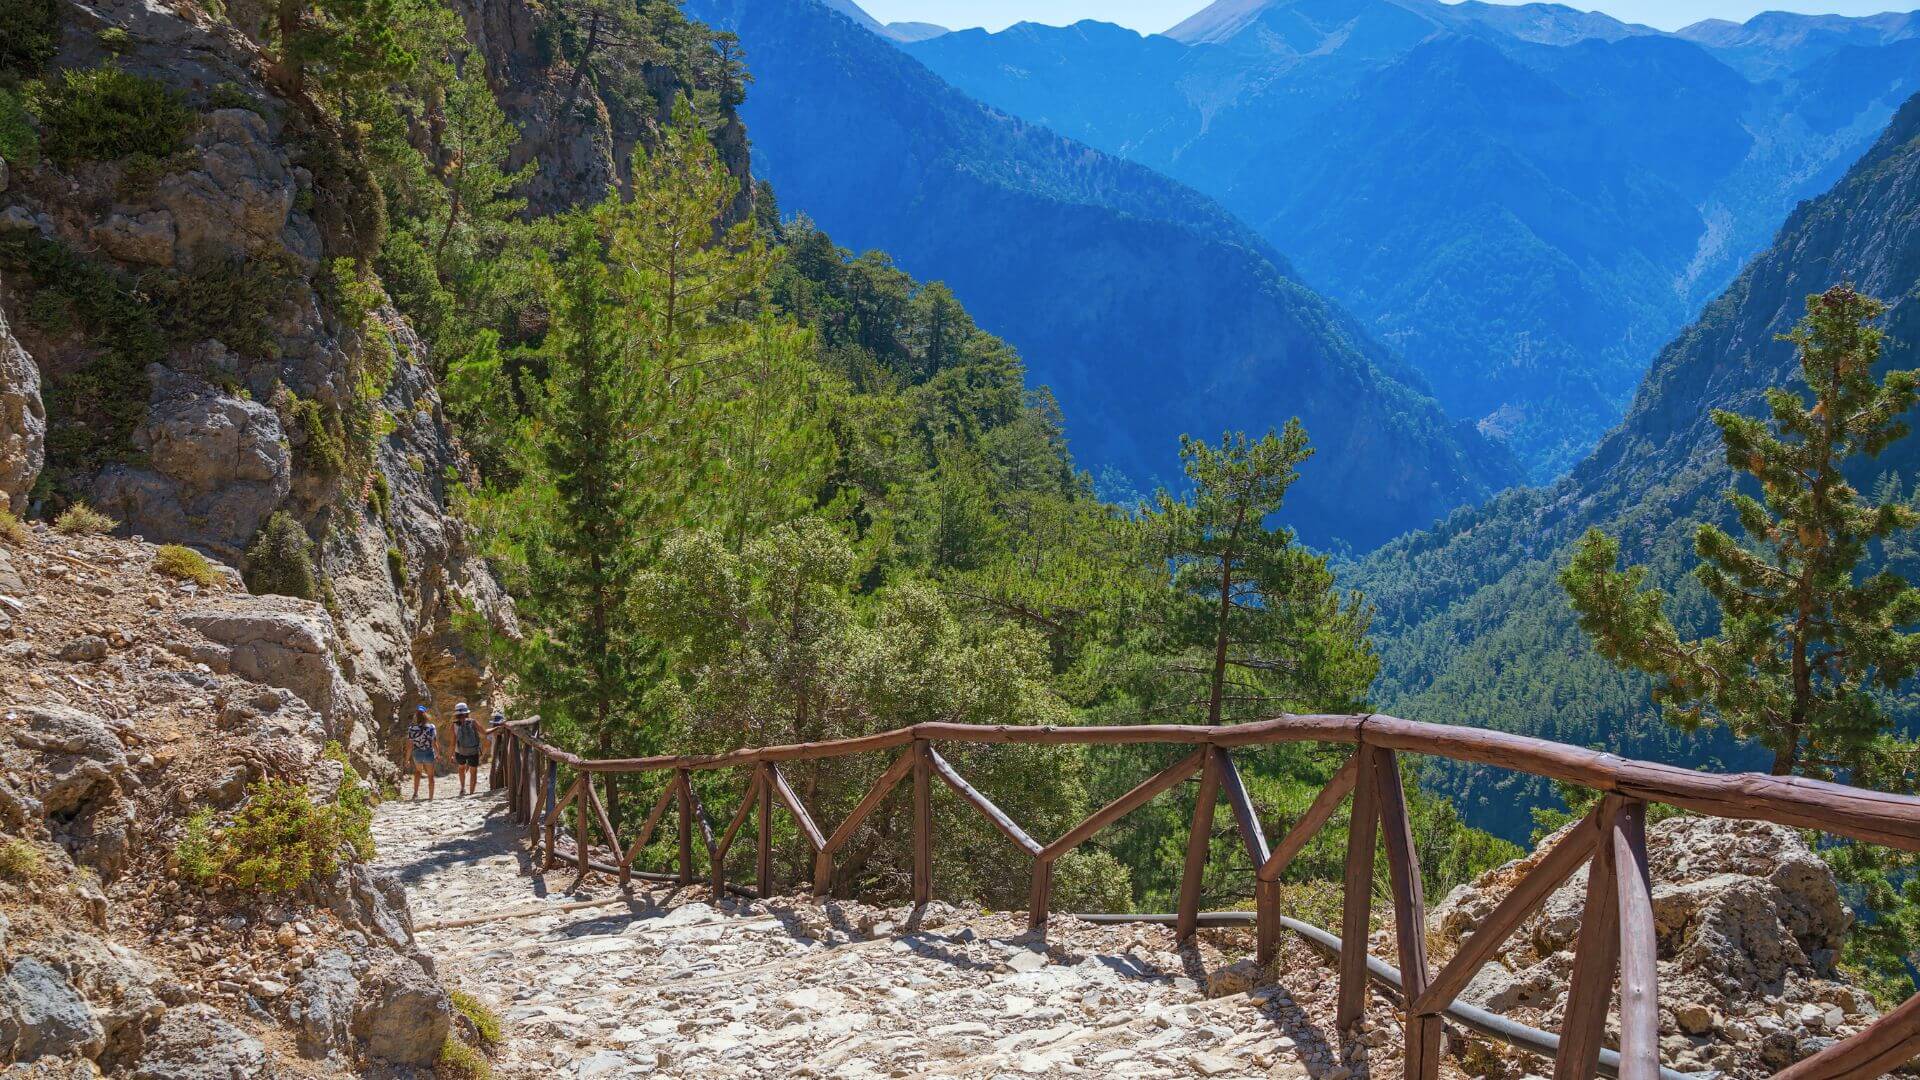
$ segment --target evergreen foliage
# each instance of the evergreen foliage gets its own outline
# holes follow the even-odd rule
[[[292,515],[280,510],[271,515],[247,551],[243,576],[250,591],[256,594],[276,594],[311,600],[318,598],[319,588],[311,553],[312,544],[306,532]]]
[[[156,80],[131,74],[110,62],[91,69],[67,69],[30,99],[41,125],[41,146],[49,157],[65,166],[88,160],[113,161],[139,153],[162,159],[180,148],[195,116],[180,94]]]

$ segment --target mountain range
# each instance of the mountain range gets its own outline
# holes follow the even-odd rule
[[[1101,23],[958,31],[899,45],[952,85],[991,106],[1163,173],[1215,198],[1421,374],[1445,410],[1510,448],[1536,482],[1561,474],[1618,421],[1654,353],[1729,282],[1797,201],[1823,191],[1868,147],[1902,100],[1920,87],[1920,15],[1859,19],[1769,14],[1742,24],[1706,22],[1670,34],[1557,5],[1446,4],[1433,0],[1222,0],[1159,36]]]
[[[1879,139],[1830,191],[1796,208],[1765,251],[1659,355],[1621,424],[1567,476],[1551,486],[1517,490],[1376,551],[1343,576],[1379,606],[1374,627],[1383,658],[1376,703],[1398,715],[1491,726],[1680,763],[1764,768],[1764,762],[1722,737],[1686,735],[1665,724],[1649,702],[1647,681],[1617,672],[1592,651],[1554,577],[1580,535],[1597,525],[1620,537],[1624,559],[1650,566],[1684,629],[1711,633],[1715,614],[1693,578],[1693,529],[1704,519],[1730,524],[1722,493],[1734,483],[1712,409],[1765,415],[1765,388],[1800,384],[1793,346],[1778,338],[1804,314],[1806,297],[1845,280],[1890,304],[1883,368],[1920,368],[1920,95],[1901,108]],[[1524,840],[1529,822],[1524,810],[1550,797],[1537,782],[1492,770],[1457,768],[1436,778],[1475,823]],[[1911,496],[1920,471],[1920,437],[1897,442],[1851,480],[1882,497]],[[1875,554],[1911,577],[1920,574],[1918,552],[1903,543]],[[1893,710],[1909,726],[1920,717],[1920,700],[1902,699]]]
[[[757,83],[744,108],[757,174],[769,180],[785,212],[803,212],[854,249],[883,248],[918,278],[945,280],[983,326],[1021,349],[1035,380],[1051,387],[1062,403],[1076,460],[1104,476],[1113,495],[1179,482],[1178,436],[1216,437],[1225,429],[1263,431],[1299,415],[1319,451],[1290,497],[1286,518],[1311,542],[1368,548],[1508,486],[1521,475],[1508,452],[1466,423],[1448,417],[1418,375],[1351,317],[1304,284],[1278,250],[1208,197],[1151,170],[983,106],[930,72],[860,12],[807,0],[688,0],[688,15],[740,35]]]

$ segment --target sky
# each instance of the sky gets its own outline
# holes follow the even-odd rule
[[[1116,23],[1145,33],[1163,31],[1208,4],[1209,0],[859,0],[864,8],[881,21],[926,21],[953,28],[981,26],[996,30],[1020,20],[1062,25],[1089,18]],[[1763,10],[1775,10],[1852,15],[1914,9],[1911,0],[1700,0],[1591,0],[1570,6],[1603,11],[1625,21],[1642,23],[1663,29],[1674,29],[1709,17],[1742,21]]]

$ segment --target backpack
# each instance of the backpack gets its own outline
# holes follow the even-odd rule
[[[456,749],[461,754],[476,754],[480,751],[481,739],[476,723],[469,716],[455,721]]]

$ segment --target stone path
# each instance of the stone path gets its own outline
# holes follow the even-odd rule
[[[1175,953],[1169,932],[1158,927],[1098,927],[1057,919],[1043,951],[1010,916],[972,916],[933,904],[915,931],[904,926],[905,913],[791,897],[710,905],[705,887],[636,886],[630,896],[597,874],[576,894],[558,895],[573,874],[535,875],[497,794],[389,803],[375,817],[380,864],[399,873],[408,889],[421,943],[436,959],[444,982],[493,1003],[510,1027],[496,1070],[505,1077],[965,1077],[1040,1076],[1341,1078],[1366,1072],[1362,1061],[1341,1065],[1329,1044],[1333,975],[1314,955],[1292,942],[1283,964],[1290,987],[1250,987],[1251,969],[1206,950]],[[1398,1034],[1385,1019],[1359,1040],[1393,1049]],[[458,928],[444,923],[502,912],[512,916]],[[1376,1049],[1373,1067],[1385,1076],[1398,1070]],[[589,899],[606,903],[561,911]]]

